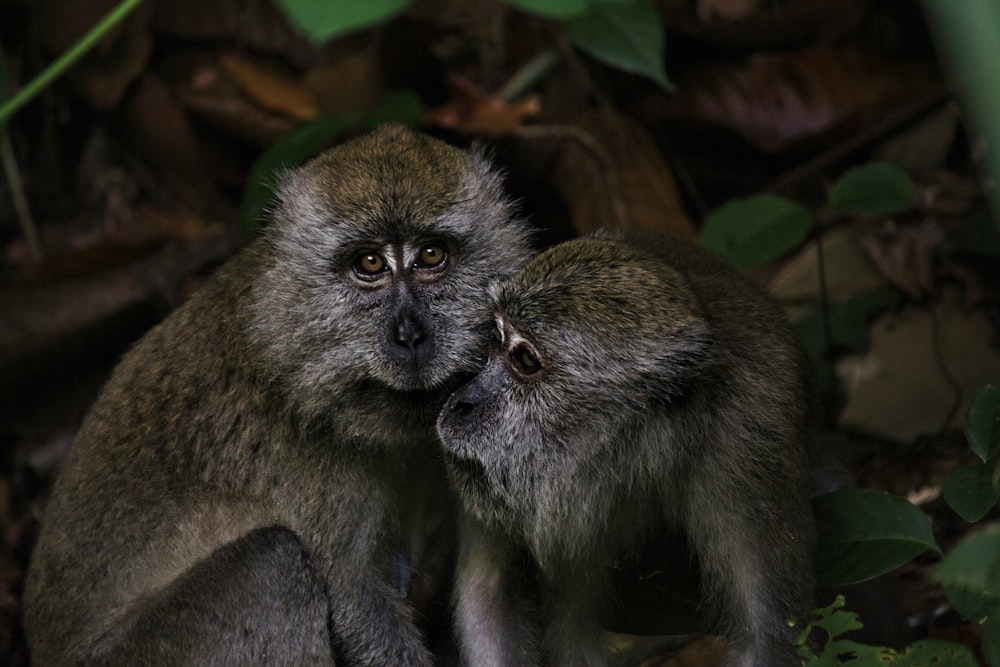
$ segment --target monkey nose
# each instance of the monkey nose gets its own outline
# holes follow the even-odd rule
[[[404,347],[413,352],[426,340],[426,333],[424,328],[421,323],[412,316],[407,315],[399,319],[395,326],[395,341],[397,345]]]

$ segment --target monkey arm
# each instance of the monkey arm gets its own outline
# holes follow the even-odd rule
[[[460,526],[460,548],[456,577],[455,604],[456,623],[464,664],[486,667],[502,667],[508,665],[542,665],[540,639],[536,634],[539,616],[538,601],[533,592],[533,573],[521,550],[506,538],[499,536],[469,517],[463,517]]]

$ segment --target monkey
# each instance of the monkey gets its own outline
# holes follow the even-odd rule
[[[448,501],[435,430],[436,417],[447,396],[484,363],[492,324],[487,299],[487,282],[529,258],[532,232],[504,191],[503,179],[482,148],[461,149],[399,125],[383,125],[280,175],[267,222],[259,236],[227,262],[186,302],[145,335],[123,356],[87,415],[53,484],[26,579],[25,632],[35,664],[169,665],[234,664],[431,665],[433,658],[401,589],[406,555],[418,547],[421,522],[434,503]]]
[[[535,256],[515,274],[495,281],[490,290],[496,340],[484,369],[448,399],[437,422],[449,474],[462,508],[455,592],[456,633],[464,662],[474,666],[521,665],[585,666],[615,664],[601,628],[601,609],[615,597],[608,580],[612,565],[633,559],[651,539],[664,535],[682,535],[701,572],[701,603],[727,641],[726,666],[782,667],[800,664],[786,620],[813,608],[814,530],[809,500],[809,457],[815,410],[809,365],[778,303],[710,250],[666,235],[606,231],[558,244]]]

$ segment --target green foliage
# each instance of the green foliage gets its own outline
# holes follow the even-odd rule
[[[759,264],[775,259],[800,245],[812,227],[813,215],[808,209],[786,198],[768,194],[762,194],[729,202],[707,216],[700,234],[700,242],[705,246],[721,254],[738,267]]]
[[[890,665],[898,667],[976,667],[975,656],[969,648],[960,644],[944,641],[930,640],[918,641],[902,652],[886,647],[868,645],[840,637],[844,634],[864,627],[855,613],[844,610],[845,600],[843,596],[837,596],[836,600],[827,607],[817,609],[792,622],[792,626],[802,626],[802,630],[794,642],[806,667],[835,667],[841,665],[851,665],[858,667],[877,665]],[[820,653],[815,655],[810,645],[810,639],[815,630],[823,631],[826,640]]]
[[[0,94],[0,126],[3,126],[8,118],[56,80],[98,43],[121,21],[141,4],[143,0],[122,0],[74,44],[10,98],[5,100],[6,94]]]
[[[813,504],[820,546],[818,550],[817,574],[820,585],[827,587],[844,585],[864,581],[888,572],[905,563],[926,550],[938,550],[927,516],[905,499],[882,491],[862,489],[837,491],[816,497]]]
[[[997,615],[1000,610],[1000,525],[994,524],[978,530],[964,538],[955,549],[945,556],[934,576],[940,581],[949,599],[959,612],[971,620],[979,620]]]
[[[506,0],[513,6],[559,22],[565,33],[575,45],[595,58],[620,69],[649,77],[666,89],[673,89],[664,71],[664,32],[659,16],[650,0]],[[364,2],[348,2],[330,3],[325,0],[278,0],[278,4],[292,24],[314,41],[325,41],[351,31],[384,22],[407,8],[412,0],[368,0]]]
[[[322,42],[351,31],[383,22],[407,8],[412,0],[366,0],[362,2],[330,2],[326,0],[277,0],[277,3],[294,26],[315,42]]]
[[[949,472],[942,484],[943,497],[949,506],[966,521],[975,522],[984,517],[1000,498],[995,481],[997,470],[996,465],[961,466]]]
[[[1000,448],[1000,387],[989,385],[980,390],[974,397],[967,414],[965,425],[966,433],[971,449],[985,462],[994,457]]]
[[[507,0],[508,4],[512,5],[524,10],[558,20],[568,19],[584,13],[590,5],[590,0]]]
[[[915,199],[913,187],[907,174],[898,168],[884,162],[874,162],[849,169],[835,182],[829,193],[828,202],[832,208],[846,212],[872,216],[890,215],[901,212],[913,206]]]
[[[845,350],[860,354],[868,348],[868,322],[878,313],[895,306],[902,301],[902,294],[894,287],[882,286],[855,295],[846,302],[829,305],[828,312],[829,331],[825,331],[823,314],[816,311],[798,321],[795,326],[812,363],[820,391],[825,395],[832,391],[834,380],[827,359],[828,350]]]
[[[241,214],[249,237],[254,235],[257,225],[273,197],[276,177],[282,170],[301,164],[328,146],[355,121],[354,114],[335,114],[322,117],[300,125],[287,132],[259,156],[251,167],[246,180],[241,205]]]
[[[357,126],[364,130],[369,130],[384,122],[400,122],[411,125],[415,124],[423,111],[419,98],[412,91],[397,91],[386,96],[363,116],[346,113],[329,115],[301,124],[285,134],[259,156],[252,166],[248,175],[241,203],[241,214],[248,237],[255,233],[257,225],[273,198],[276,175],[285,169],[302,164],[332,144],[348,130]]]
[[[965,430],[970,447],[984,463],[977,466],[965,466],[952,470],[943,481],[942,490],[944,498],[951,508],[964,519],[971,522],[978,521],[1000,501],[1000,489],[998,483],[1000,473],[1000,387],[990,385],[983,388],[974,396],[966,417]]]
[[[664,67],[665,36],[659,17],[654,8],[647,0],[621,2],[593,0],[586,12],[563,20],[563,27],[566,34],[577,47],[601,61],[628,72],[647,76],[665,89],[672,90],[673,86],[667,78]]]
[[[799,246],[808,234],[813,224],[814,216],[809,210],[786,198],[769,194],[763,194],[748,198],[732,201],[722,206],[707,217],[701,233],[701,242],[720,253],[738,266],[758,264],[773,260]],[[914,205],[913,187],[907,175],[896,167],[885,163],[875,162],[850,169],[835,182],[829,194],[826,208],[847,213],[877,216],[897,213]]]

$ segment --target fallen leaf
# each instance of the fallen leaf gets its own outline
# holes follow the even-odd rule
[[[223,53],[218,60],[220,67],[235,80],[242,91],[255,102],[268,110],[284,114],[298,121],[304,121],[316,118],[319,114],[319,106],[312,92],[300,83],[297,76],[288,71],[282,71],[272,64],[231,53]]]
[[[665,231],[693,241],[697,236],[693,223],[685,212],[674,176],[652,137],[640,126],[630,119],[606,110],[599,110],[580,116],[574,127],[564,129],[561,149],[553,167],[551,177],[554,186],[570,210],[574,227],[578,233],[585,234],[602,227],[628,227],[636,229]]]
[[[816,47],[803,50],[755,54],[744,62],[707,64],[678,77],[678,95],[658,102],[654,97],[644,111],[669,122],[728,128],[763,152],[775,153],[796,148],[828,132],[860,127],[863,122],[903,102],[939,91],[942,86],[934,70],[920,62],[907,62],[876,57],[854,50]]]
[[[477,84],[461,75],[453,73],[448,75],[447,81],[452,94],[451,99],[443,105],[426,111],[420,123],[453,129],[466,134],[475,134],[498,135],[515,131],[523,125],[525,120],[538,114],[540,110],[541,98],[536,95],[528,95],[511,103],[507,103],[483,89]]]

